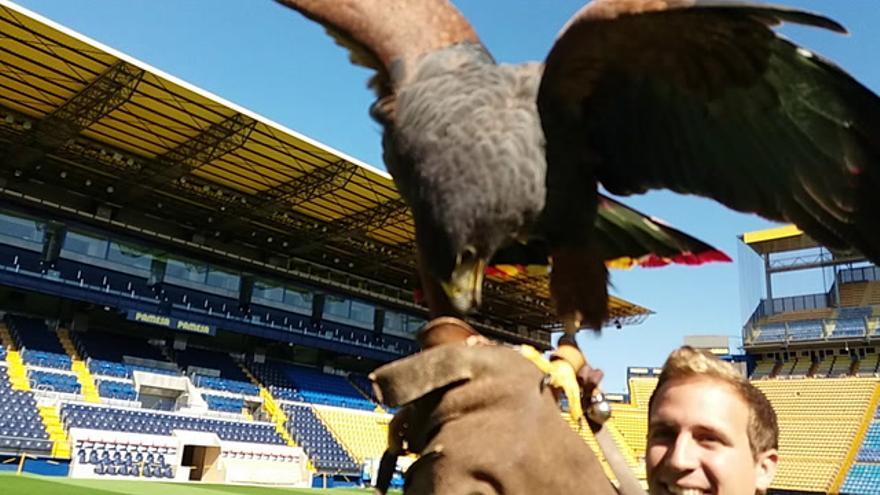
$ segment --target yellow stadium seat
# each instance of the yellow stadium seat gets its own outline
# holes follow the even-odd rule
[[[387,445],[388,425],[392,415],[374,412],[315,405],[314,409],[317,415],[324,423],[337,440],[360,465],[365,459],[380,459]]]
[[[854,442],[877,384],[877,379],[841,378],[835,379],[801,380],[762,380],[753,382],[769,399],[778,415],[780,434],[780,467],[771,488],[782,490],[803,491],[827,493],[843,465],[844,461]]]

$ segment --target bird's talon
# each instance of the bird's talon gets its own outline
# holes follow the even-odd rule
[[[541,382],[540,383],[540,391],[542,394],[548,385],[549,387],[551,380],[551,378],[549,374],[545,374],[542,378]]]

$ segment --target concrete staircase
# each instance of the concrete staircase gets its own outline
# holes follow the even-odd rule
[[[61,422],[58,410],[55,406],[38,406],[39,412],[50,439],[53,443],[53,447],[51,453],[52,456],[58,458],[69,459],[71,452],[70,442]]]
[[[80,357],[71,339],[69,330],[64,328],[58,328],[57,335],[61,344],[65,351],[71,359],[72,363],[71,369],[76,375],[78,381],[81,387],[81,392],[86,402],[95,403],[100,403],[100,397],[94,379],[85,363]]]

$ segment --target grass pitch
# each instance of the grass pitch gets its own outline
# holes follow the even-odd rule
[[[368,490],[335,488],[326,490],[316,489],[301,489],[189,483],[174,483],[119,480],[74,480],[69,478],[28,475],[0,474],[0,492],[4,495],[240,495],[366,495],[372,493]]]

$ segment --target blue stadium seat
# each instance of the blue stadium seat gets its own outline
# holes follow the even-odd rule
[[[344,377],[337,375],[324,373],[317,369],[275,361],[268,361],[264,364],[252,363],[251,368],[256,376],[263,382],[270,385],[270,389],[274,396],[280,399],[293,400],[302,400],[313,403],[367,410],[375,410],[376,404],[369,400]]]
[[[822,338],[823,334],[823,322],[820,320],[805,320],[801,321],[797,321],[789,322],[789,334],[792,340],[814,340]]]
[[[49,390],[59,392],[78,394],[81,392],[81,386],[75,376],[70,374],[61,374],[38,370],[31,370],[28,374],[31,387],[37,389]]]
[[[355,461],[335,439],[323,423],[314,413],[311,407],[297,404],[295,405],[284,405],[283,408],[288,418],[287,424],[285,425],[298,444],[303,448],[318,471],[338,473],[359,473],[360,469]]]
[[[784,341],[785,337],[785,325],[781,324],[772,324],[772,325],[761,326],[761,331],[756,342]]]
[[[247,395],[259,395],[259,388],[252,383],[248,382],[208,376],[197,374],[193,376],[193,383],[199,387]]]
[[[137,393],[132,383],[128,382],[123,382],[108,380],[96,380],[99,394],[102,397],[132,401],[137,398]]]
[[[213,410],[236,413],[241,413],[244,406],[244,400],[240,398],[233,398],[222,396],[202,394],[208,405],[209,409]]]
[[[174,429],[216,433],[222,440],[282,445],[284,441],[271,423],[254,423],[230,421],[201,417],[194,417],[165,413],[143,411],[67,403],[61,407],[61,418],[66,428],[76,427],[161,435],[170,435]]]
[[[880,487],[880,464],[868,464],[857,462],[851,468],[841,489],[841,494],[856,495],[874,495],[878,493],[878,487]]]
[[[0,453],[11,453],[30,452],[36,454],[47,455],[51,449],[52,444],[43,424],[36,406],[36,402],[31,392],[12,390],[7,375],[5,368],[0,368]]]

